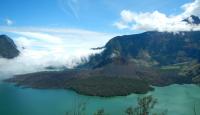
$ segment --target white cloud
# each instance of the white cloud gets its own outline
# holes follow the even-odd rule
[[[112,53],[110,57],[111,58],[115,57],[116,56],[115,53]]]
[[[63,28],[42,28],[24,27],[20,28],[6,27],[0,27],[0,31],[3,31],[15,33],[20,35],[30,37],[35,38],[33,44],[36,44],[34,45],[45,47],[51,50],[52,48],[61,47],[69,50],[70,49],[91,49],[89,48],[104,46],[108,41],[109,40],[114,37],[118,35],[116,34],[109,34],[96,32],[84,30],[77,29]],[[57,40],[60,41],[62,41],[62,44],[56,44],[53,42],[57,42]],[[47,36],[50,35],[52,36],[49,39],[48,37],[44,37],[42,36]],[[52,40],[50,39],[51,38],[52,38]],[[56,47],[51,47],[54,46]]]
[[[118,35],[114,34],[109,34],[90,31],[77,29],[55,28],[43,28],[23,27],[19,28],[9,27],[0,27],[0,31],[11,32],[17,34],[18,34],[22,37],[14,38],[13,39],[21,52],[19,56],[11,60],[0,58],[0,73],[4,72],[15,74],[20,73],[26,71],[32,71],[41,70],[48,66],[62,67],[63,66],[70,68],[72,68],[78,65],[78,64],[82,64],[88,61],[89,61],[89,56],[98,53],[99,53],[103,50],[90,50],[90,48],[99,47],[103,46],[112,38]],[[45,36],[49,36],[47,35],[51,35],[53,41],[55,42],[58,40],[54,38],[59,38],[62,42],[62,44],[56,44],[48,41],[52,40],[48,38],[42,38]],[[23,50],[22,47],[26,47]]]
[[[185,12],[181,14],[184,18],[189,17],[191,15],[195,15],[200,17],[200,11],[199,13],[200,9],[200,0],[195,0],[195,2],[191,3],[184,4],[184,5],[180,7],[185,10]]]
[[[8,25],[12,25],[13,23],[14,22],[8,19],[4,19],[6,20]]]
[[[121,16],[124,22],[128,23],[132,22],[134,17],[135,17],[135,13],[133,13],[128,10],[129,11],[124,10],[121,12]]]
[[[129,26],[124,24],[122,23],[124,22],[116,22],[112,25],[115,26],[119,27],[118,28],[118,29],[122,29],[129,28]]]
[[[79,16],[78,18],[79,7],[78,0],[59,0],[59,3],[63,11],[69,15],[70,16],[71,16],[69,12],[67,10],[68,6],[79,20]]]
[[[56,37],[48,34],[33,32],[28,32],[24,31],[26,32],[22,31],[10,31],[10,32],[22,35],[34,38],[44,40],[44,41],[53,43],[62,44],[62,40],[58,37]]]
[[[78,0],[68,0],[68,5],[72,10],[77,18],[79,19],[78,14],[79,8],[78,4]]]
[[[132,12],[128,10],[123,10],[121,13],[122,22],[114,22],[114,26],[116,26],[120,29],[128,28],[132,30],[139,31],[169,31],[167,32],[181,31],[200,30],[200,26],[198,25],[191,25],[184,22],[180,22],[184,19],[192,15],[195,15],[200,17],[200,0],[196,0],[195,2],[186,4],[180,7],[183,8],[185,10],[182,14],[174,16],[172,15],[168,17],[164,14],[157,11],[155,11],[152,13],[146,12],[148,13],[138,13]],[[190,21],[192,21],[191,18]]]
[[[65,5],[66,7],[66,2],[62,0],[59,0],[59,4],[63,11],[70,16],[71,16],[70,13],[66,10]]]
[[[61,51],[39,51],[27,49],[21,49],[20,52],[21,52],[19,56],[11,60],[0,58],[0,73],[19,74],[24,72],[37,71],[44,70],[45,67],[51,66],[58,67],[62,67],[64,66],[68,68],[72,68],[78,65],[78,64],[82,64],[88,61],[89,60],[89,56],[98,53],[102,52],[101,51],[87,50],[77,50],[72,53],[69,53]]]
[[[193,23],[194,21],[192,17],[189,17],[188,20],[190,23]]]
[[[17,44],[18,49],[21,50],[24,48],[29,49],[31,49],[32,45],[33,42],[34,44],[35,40],[31,39],[30,40],[24,37],[20,37],[18,38],[13,38],[13,41],[14,39],[16,46]]]

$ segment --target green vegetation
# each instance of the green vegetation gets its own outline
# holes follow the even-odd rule
[[[162,66],[161,69],[181,69],[180,66]]]
[[[149,62],[151,59],[151,57],[147,51],[143,51],[142,48],[137,55],[136,59],[137,58],[143,60],[147,62]]]
[[[192,79],[195,83],[196,81],[200,86],[200,75],[197,76]]]
[[[65,84],[65,86],[68,90],[69,89],[76,91],[79,95],[80,94],[91,96],[111,97],[116,96],[124,96],[132,94],[130,93],[145,94],[149,92],[147,91],[151,91],[155,89],[151,87],[150,87],[147,82],[143,80],[133,79],[123,77],[111,76],[98,76],[96,77],[90,77],[85,79],[73,80]]]
[[[188,64],[190,62],[181,62],[183,63],[178,63],[172,65],[177,66]]]
[[[125,115],[149,115],[150,111],[154,108],[155,104],[159,101],[156,99],[152,99],[154,98],[150,95],[151,96],[143,97],[142,100],[139,96],[137,99],[138,103],[138,107],[135,107],[134,110],[131,106],[127,108],[124,112],[125,112]],[[75,101],[75,105],[70,111],[70,108],[67,112],[66,110],[66,115],[87,115],[86,112],[86,101],[84,102],[80,102],[78,97],[78,106],[77,103],[76,105],[77,101]],[[104,113],[104,109],[102,108],[100,109],[99,109],[97,113],[94,113],[94,115],[110,115]],[[159,114],[160,115],[167,115],[168,110],[165,110],[165,111]],[[157,113],[156,113],[152,115],[157,115]]]
[[[193,78],[193,81],[199,83],[200,81],[200,77],[199,79],[200,75],[200,64],[197,59],[195,60],[194,60],[188,65],[183,67],[179,73],[179,75],[185,76],[189,76]]]
[[[96,112],[94,115],[108,115],[110,114],[105,114],[104,111],[103,107],[102,109],[99,109],[97,114]]]
[[[153,109],[155,105],[158,101],[157,99],[153,99],[151,95],[150,96],[144,97],[142,99],[139,97],[137,98],[138,104],[139,106],[134,108],[134,110],[131,106],[124,111],[124,112],[129,115],[149,115],[149,114],[151,110],[152,109]],[[159,115],[165,115],[167,114],[167,110],[166,110]],[[158,114],[154,114],[152,115],[156,115]]]
[[[109,56],[113,53],[117,56],[125,57],[126,59],[130,59],[130,61],[134,63],[138,63],[137,65],[145,67],[152,67],[157,65],[162,66],[167,66],[175,64],[174,66],[182,66],[181,63],[187,62],[191,60],[197,59],[199,55],[200,49],[198,46],[200,46],[200,42],[199,40],[200,36],[200,32],[198,31],[193,31],[189,32],[185,32],[185,36],[179,35],[180,34],[174,35],[173,33],[151,32],[146,32],[139,34],[130,35],[118,36],[111,39],[105,46],[106,49],[100,54],[96,54],[96,55],[89,57],[91,58],[89,62],[82,66],[85,67],[91,68],[93,67],[100,62],[111,57]]]
[[[151,57],[147,51],[140,50],[136,57],[136,59],[132,58],[129,59],[129,60],[139,66],[144,67],[150,67],[155,66],[160,64],[155,60],[151,60]]]

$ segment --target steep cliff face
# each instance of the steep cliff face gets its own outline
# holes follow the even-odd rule
[[[19,53],[19,49],[18,51],[17,48],[12,39],[5,35],[0,35],[0,57],[4,58],[11,59],[18,56],[20,52]]]

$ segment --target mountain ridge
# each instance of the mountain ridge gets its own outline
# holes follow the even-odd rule
[[[200,24],[200,20],[198,16],[191,15],[191,16],[186,19],[183,20],[183,22],[187,22],[189,24],[198,24],[196,25]]]
[[[88,68],[89,68],[93,67],[99,63],[100,62],[110,57],[113,53],[117,56],[121,56],[126,58],[139,65],[141,61],[141,66],[146,64],[146,66],[150,67],[158,65],[162,66],[189,61],[198,58],[200,52],[200,48],[197,46],[200,45],[200,31],[182,32],[178,34],[163,32],[158,32],[152,31],[154,32],[146,32],[139,34],[128,35],[120,36],[115,37],[108,41],[105,46],[106,48],[101,54],[97,54],[94,56],[90,57],[90,61],[84,65],[81,66]]]

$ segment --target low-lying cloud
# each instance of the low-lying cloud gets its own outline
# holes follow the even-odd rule
[[[82,64],[88,61],[90,56],[101,52],[104,50],[90,50],[90,48],[99,47],[103,46],[112,38],[117,34],[108,34],[89,31],[76,29],[53,28],[41,28],[25,27],[21,28],[5,27],[0,27],[0,31],[3,31],[13,33],[21,37],[12,38],[21,52],[19,56],[13,59],[8,59],[0,58],[0,73],[6,73],[17,74],[25,72],[32,71],[44,70],[45,67],[51,66],[58,67],[62,67],[73,68],[80,64]]]
[[[38,71],[44,70],[44,68],[49,66],[58,67],[63,67],[71,68],[75,67],[80,64],[82,64],[88,61],[89,61],[89,56],[93,55],[97,53],[99,53],[103,50],[96,51],[92,50],[77,50],[72,53],[65,52],[61,51],[62,52],[54,51],[39,51],[27,49],[20,49],[21,52],[19,56],[13,59],[8,59],[0,58],[0,72],[8,73],[17,74],[25,72]]]
[[[122,29],[129,28],[130,30],[141,31],[157,31],[164,32],[162,31],[172,32],[183,31],[200,30],[200,26],[198,25],[193,24],[189,24],[185,22],[181,21],[193,15],[200,17],[200,0],[198,0],[194,1],[196,2],[184,4],[184,5],[180,7],[185,11],[182,14],[178,15],[171,15],[168,17],[164,14],[157,11],[155,11],[152,13],[146,12],[148,13],[140,13],[132,12],[128,10],[123,10],[121,13],[122,22],[116,22],[112,25],[114,26],[116,26],[120,29]]]

